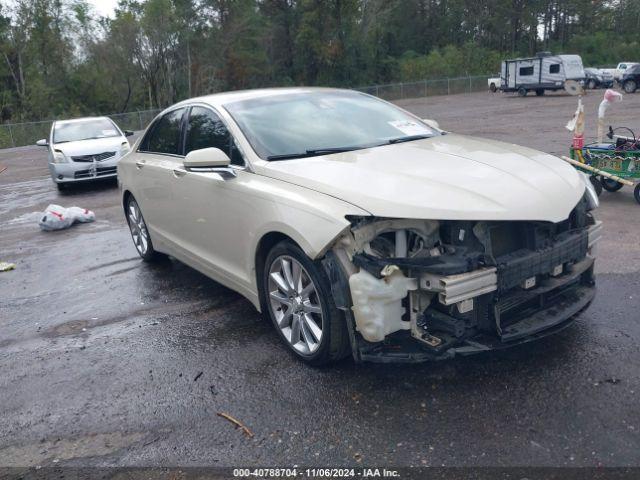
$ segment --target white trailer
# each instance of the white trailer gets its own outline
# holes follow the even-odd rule
[[[535,91],[538,96],[543,95],[546,90],[563,90],[566,80],[575,80],[584,83],[585,75],[581,57],[577,55],[553,55],[548,52],[541,52],[536,57],[507,60],[502,62],[501,77],[501,90],[505,92],[517,92],[521,96],[526,96],[529,91]]]

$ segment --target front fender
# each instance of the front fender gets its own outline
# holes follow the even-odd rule
[[[267,177],[260,177],[262,194],[268,193],[268,202],[262,205],[259,212],[253,212],[257,220],[252,230],[246,254],[247,263],[247,271],[252,272],[251,278],[255,280],[255,260],[258,247],[262,239],[267,235],[273,233],[283,234],[290,238],[313,260],[320,258],[332,244],[335,239],[350,225],[344,216],[351,215],[366,216],[370,213],[349,203],[328,195],[283,181]]]

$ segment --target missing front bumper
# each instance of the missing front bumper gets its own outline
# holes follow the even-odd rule
[[[513,336],[511,340],[500,339],[495,336],[486,334],[479,334],[464,340],[454,346],[436,351],[426,348],[415,340],[407,336],[391,338],[383,344],[359,350],[357,358],[360,360],[381,363],[417,363],[430,361],[450,359],[458,355],[464,356],[505,349],[532,342],[557,333],[568,327],[577,319],[580,312],[588,308],[595,295],[595,287],[582,286],[574,290],[566,302],[555,307],[561,309],[555,314],[550,310],[542,311],[522,323],[518,328],[521,335]]]
[[[534,239],[538,249],[521,249],[493,258],[491,264],[465,246],[453,249],[438,257],[414,257],[398,254],[394,257],[375,256],[370,253],[353,253],[350,257],[344,247],[351,245],[346,240],[327,254],[323,262],[329,276],[336,305],[346,314],[355,360],[390,362],[414,362],[447,358],[517,345],[551,334],[567,326],[579,311],[586,308],[595,295],[592,255],[601,231],[600,221],[587,228],[570,230],[553,236],[553,241]],[[401,293],[394,288],[398,282],[402,283]]]
[[[369,342],[364,340],[356,329],[348,298],[343,295],[337,303],[347,317],[354,357],[359,361],[412,363],[453,358],[457,355],[467,355],[511,347],[536,340],[555,333],[569,326],[580,312],[588,307],[596,292],[593,276],[593,258],[588,257],[572,266],[571,271],[557,278],[550,278],[531,291],[518,291],[499,297],[493,292],[477,297],[477,308],[485,308],[487,324],[456,332],[433,329],[427,332],[442,341],[430,346],[414,337],[407,330],[397,331],[379,342]],[[332,285],[339,286],[339,269],[331,268]],[[464,326],[464,320],[458,319],[460,325]]]

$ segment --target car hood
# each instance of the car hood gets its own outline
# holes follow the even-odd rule
[[[125,137],[121,136],[113,137],[77,141],[54,144],[53,149],[62,151],[66,156],[74,156],[98,154],[109,151],[118,152],[123,142],[127,141]]]
[[[451,134],[421,140],[323,156],[282,161],[262,162],[255,167],[256,173],[279,179],[339,198],[380,217],[465,220],[534,220],[556,222],[566,219],[585,192],[585,183],[573,167],[558,158],[527,148],[505,143]]]

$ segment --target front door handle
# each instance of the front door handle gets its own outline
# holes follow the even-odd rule
[[[187,173],[186,170],[178,169],[173,169],[173,172],[176,177],[182,177]]]
[[[140,161],[136,161],[135,164],[138,169],[142,169],[140,168],[144,167],[145,163],[146,162]]]

